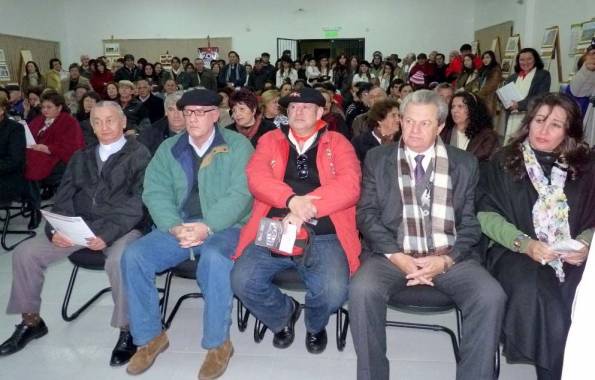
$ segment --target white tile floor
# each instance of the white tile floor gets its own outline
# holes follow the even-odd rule
[[[61,320],[60,309],[72,265],[65,260],[48,267],[43,294],[42,315],[49,327],[49,334],[41,339],[30,343],[26,349],[12,356],[0,358],[0,380],[55,379],[130,379],[123,368],[111,368],[108,364],[111,351],[119,333],[108,326],[113,304],[108,294],[75,321],[68,323]],[[334,338],[335,318],[331,318],[329,325],[329,345],[323,354],[316,356],[307,353],[304,346],[305,330],[302,318],[298,323],[295,343],[287,350],[278,350],[271,345],[272,336],[269,331],[261,344],[254,343],[252,335],[253,317],[245,333],[238,332],[234,314],[234,323],[231,332],[235,353],[222,380],[311,379],[355,379],[356,359],[350,335],[344,352],[337,351]],[[411,380],[438,380],[455,379],[455,364],[449,338],[445,334],[428,331],[388,328],[389,354],[391,361],[391,378]],[[152,368],[139,378],[145,379],[195,379],[206,352],[200,347],[202,324],[202,300],[188,300],[183,305],[168,332],[170,343],[169,349],[159,356]],[[105,273],[81,270],[71,303],[74,308],[100,288],[108,285]],[[0,308],[4,308],[8,300],[11,281],[11,253],[0,250]],[[396,320],[422,320],[455,328],[455,313],[430,316],[417,316],[390,311],[389,318]],[[535,379],[533,367],[519,364],[511,365],[503,362],[501,370],[500,380]],[[20,318],[0,312],[0,341],[8,338]],[[174,279],[170,306],[181,294],[196,290],[194,281]],[[295,298],[303,300],[303,295],[297,293]],[[25,222],[17,220],[15,228]]]

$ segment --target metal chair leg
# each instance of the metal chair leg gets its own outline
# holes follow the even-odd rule
[[[254,331],[254,339],[255,343],[260,343],[263,339],[266,333],[267,329],[266,325],[259,320],[255,318]]]
[[[171,325],[171,324],[181,305],[186,299],[193,298],[203,298],[203,297],[202,293],[189,293],[180,297],[174,306],[171,313],[170,314],[165,323],[165,328],[168,329]]]
[[[80,308],[70,315],[68,315],[68,307],[74,286],[79,268],[76,264],[73,268],[66,292],[62,307],[61,313],[63,320],[69,322],[74,320],[84,311],[96,301],[104,294],[111,291],[111,287],[107,287],[101,290],[97,293]]]
[[[238,298],[236,298],[237,306],[237,320],[238,328],[240,332],[244,332],[245,331],[247,327],[250,314],[249,310],[248,310]]]
[[[438,325],[425,324],[417,323],[405,322],[391,321],[387,321],[386,324],[387,326],[396,327],[408,328],[429,330],[434,331],[443,332],[449,335],[451,341],[456,362],[459,363],[460,359],[459,349],[456,336],[452,330],[446,327]]]
[[[161,300],[161,306],[160,304],[161,310],[161,318],[162,324],[166,329],[166,323],[165,323],[167,315],[167,309],[169,300],[169,296],[171,288],[171,282],[173,277],[173,273],[169,270],[166,275],[165,284],[164,288],[163,289],[163,296]]]
[[[11,215],[11,211],[12,207],[8,207],[4,209],[5,211],[5,217],[0,217],[0,221],[3,222],[2,234],[0,241],[1,246],[7,251],[11,251],[13,249],[18,245],[24,241],[36,236],[36,232],[28,230],[9,230],[10,220],[18,216],[23,214],[23,211],[13,215]],[[6,238],[8,233],[19,235],[26,235],[24,238],[11,245],[7,245]]]
[[[460,311],[457,307],[455,310],[456,315],[457,329],[457,334],[458,342],[459,346],[461,344],[462,334],[462,321],[463,319],[461,309]]]
[[[337,310],[336,315],[337,313],[336,320],[336,341],[338,351],[343,351],[345,347],[346,343],[346,339],[348,331],[349,321],[349,316],[348,311],[341,307],[341,308]]]

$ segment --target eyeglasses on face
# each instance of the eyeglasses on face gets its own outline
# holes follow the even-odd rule
[[[302,180],[308,179],[309,175],[309,170],[307,162],[308,158],[305,154],[302,154],[297,157],[296,163],[296,167],[298,174],[298,178]]]
[[[193,115],[197,117],[201,117],[204,116],[208,113],[217,109],[218,108],[213,108],[205,110],[203,109],[195,110],[185,109],[182,111],[183,115],[188,118],[192,116]]]

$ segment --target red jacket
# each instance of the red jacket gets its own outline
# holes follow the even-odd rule
[[[67,163],[73,154],[78,150],[84,147],[84,141],[82,131],[76,119],[66,112],[61,112],[48,129],[40,136],[37,135],[44,125],[45,118],[41,115],[34,119],[29,126],[32,134],[35,139],[37,144],[43,144],[47,146],[52,153],[48,154],[30,149],[26,150],[26,164],[25,177],[29,180],[41,180],[50,175],[55,166],[60,162]]]
[[[349,141],[338,132],[326,131],[320,137],[317,149],[317,168],[319,173],[321,186],[309,194],[322,197],[314,201],[319,217],[330,216],[342,247],[345,252],[351,273],[355,272],[359,266],[359,257],[361,246],[356,225],[356,207],[360,194],[361,172],[360,165],[353,148]],[[247,246],[255,240],[260,220],[267,215],[272,208],[285,208],[287,199],[294,194],[290,186],[283,182],[289,155],[289,142],[285,134],[280,129],[266,133],[259,139],[256,150],[246,168],[249,189],[255,199],[251,216],[247,224],[242,228],[234,259],[238,258]]]
[[[102,98],[107,99],[106,84],[113,81],[114,79],[112,72],[106,69],[103,74],[96,72],[91,75],[90,83],[94,90],[94,91],[98,93]]]

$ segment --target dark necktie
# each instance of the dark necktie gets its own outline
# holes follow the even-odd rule
[[[418,185],[421,181],[422,181],[425,174],[425,171],[423,167],[422,162],[424,155],[416,155],[414,159],[416,163],[415,172],[414,171],[415,176],[415,180]]]

